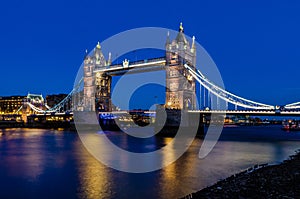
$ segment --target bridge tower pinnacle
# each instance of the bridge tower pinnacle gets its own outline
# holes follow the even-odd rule
[[[179,31],[175,39],[171,43],[169,39],[169,33],[166,43],[166,102],[165,107],[171,109],[182,109],[191,110],[196,108],[195,82],[194,78],[188,73],[187,69],[185,69],[184,64],[188,64],[193,67],[195,67],[196,61],[196,51],[194,37],[191,47],[184,34],[184,29],[182,23],[180,23]]]
[[[106,61],[103,55],[99,41],[94,50],[92,55],[86,55],[84,61],[84,85],[83,104],[84,104],[83,109],[85,111],[95,111],[96,107],[95,101],[96,93],[96,86],[95,82],[96,78],[94,74],[95,67],[104,66],[106,65]]]
[[[102,111],[111,111],[111,102],[110,98],[111,82],[111,77],[105,73],[94,73],[95,69],[102,68],[100,67],[105,67],[111,64],[111,55],[110,53],[107,62],[102,52],[100,43],[99,42],[94,49],[92,56],[86,55],[84,62],[84,90],[83,105],[84,103],[83,110],[86,111],[95,111],[96,109]]]

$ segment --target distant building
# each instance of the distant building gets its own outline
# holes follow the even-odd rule
[[[44,103],[44,99],[42,95],[40,94],[32,94],[28,93],[27,98],[27,102],[28,102],[36,106],[43,106],[45,102]]]
[[[58,104],[59,103],[69,95],[66,94],[55,94],[51,95],[47,95],[46,98],[46,102],[47,106],[51,108]],[[71,108],[71,103],[70,101],[66,103],[65,102],[64,109],[66,110],[70,110]]]
[[[3,114],[16,114],[23,104],[24,100],[25,102],[27,98],[27,96],[6,96],[4,97],[0,97],[0,113]]]
[[[66,96],[67,98],[67,94],[63,94],[47,95],[45,100],[42,94],[34,94],[28,93],[28,95],[26,96],[6,96],[0,97],[0,114],[19,114],[23,113],[28,114],[33,114],[37,112],[34,109],[46,110],[53,107],[57,104],[61,102]],[[65,104],[63,108],[66,110],[70,110],[71,108],[71,101],[70,101],[66,103]],[[28,102],[29,104],[26,103]]]
[[[36,94],[31,94],[29,92],[27,96],[20,96],[22,95],[15,96],[6,96],[0,97],[0,114],[21,114],[22,111],[27,108],[26,104],[24,105],[25,102],[29,102],[33,105],[40,108],[41,107],[44,105],[44,99],[42,95]]]

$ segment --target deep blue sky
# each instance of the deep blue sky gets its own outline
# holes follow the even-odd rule
[[[298,80],[300,73],[300,1],[242,1],[238,0],[232,1],[116,1],[82,1],[75,0],[69,1],[36,1],[12,0],[10,1],[2,1],[0,7],[0,46],[1,86],[0,95],[12,95],[17,94],[24,95],[28,92],[48,94],[69,92],[72,88],[77,70],[81,63],[86,48],[90,50],[96,45],[97,41],[102,41],[115,34],[125,30],[140,27],[152,26],[168,28],[177,30],[179,22],[183,22],[186,34],[195,35],[197,40],[208,52],[214,60],[220,71],[227,89],[241,96],[270,104],[283,104],[295,101],[300,101],[300,85]]]

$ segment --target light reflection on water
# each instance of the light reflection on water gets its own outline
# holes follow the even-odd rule
[[[81,198],[93,199],[94,198],[107,198],[111,196],[111,183],[110,179],[111,179],[110,173],[103,165],[99,164],[99,162],[93,158],[89,156],[85,156],[79,164],[78,171],[79,182],[78,193],[78,197]]]
[[[117,171],[106,167],[91,156],[83,146],[76,133],[60,131],[37,129],[12,129],[0,130],[0,198],[85,198],[89,199],[104,198],[177,198],[205,187],[219,180],[256,164],[267,163],[277,163],[291,155],[299,147],[300,133],[289,134],[281,131],[279,126],[274,127],[249,127],[225,128],[220,140],[210,154],[204,159],[199,159],[198,154],[202,140],[196,139],[186,153],[178,160],[162,170],[141,174],[131,174]],[[151,151],[164,146],[170,142],[172,138],[155,138],[149,139],[141,146],[137,146],[135,141],[118,132],[107,132],[107,136],[116,144],[126,149]],[[163,159],[168,159],[175,154],[171,151],[163,154]],[[126,165],[128,159],[121,161]],[[113,156],[116,154],[108,154]]]

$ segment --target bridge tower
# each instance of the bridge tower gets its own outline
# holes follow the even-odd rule
[[[101,49],[99,41],[91,56],[87,55],[84,61],[84,84],[83,105],[84,103],[83,110],[86,111],[95,111],[96,109],[102,111],[110,111],[111,109],[110,93],[111,85],[111,76],[109,76],[104,73],[100,73],[94,74],[94,69],[106,66],[110,64],[110,54],[108,62],[106,61]]]
[[[95,67],[94,62],[94,54],[93,56],[89,56],[87,55],[84,60],[84,81],[83,106],[83,110],[86,111],[94,111],[95,109],[95,86],[93,72]],[[94,53],[95,55],[95,50]]]
[[[196,61],[196,53],[195,38],[194,36],[191,47],[184,34],[184,30],[181,22],[180,24],[179,31],[176,38],[170,43],[169,32],[167,37],[166,46],[166,98],[165,107],[169,109],[180,109],[191,110],[196,108],[195,80],[189,73],[183,64],[187,64],[190,66],[195,67]]]

